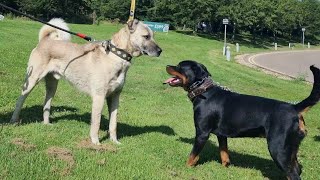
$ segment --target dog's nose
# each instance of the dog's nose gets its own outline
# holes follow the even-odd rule
[[[160,56],[160,55],[162,51],[162,50],[159,46],[157,50],[158,52],[158,56]]]
[[[167,65],[166,68],[167,73],[168,72],[173,69],[173,66],[171,65]]]

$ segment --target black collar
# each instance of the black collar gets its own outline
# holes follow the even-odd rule
[[[205,92],[211,87],[215,85],[215,84],[211,78],[207,77],[204,78],[200,81],[198,81],[192,84],[188,89],[188,96],[191,101],[193,101],[196,96],[200,95]]]
[[[110,51],[114,54],[121,58],[122,59],[127,60],[125,61],[131,62],[132,56],[127,52],[123,49],[118,48],[111,43],[111,40],[106,40],[101,43],[103,47],[104,47],[106,52]]]

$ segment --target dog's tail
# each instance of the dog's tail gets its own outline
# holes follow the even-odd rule
[[[320,99],[320,70],[316,67],[313,65],[309,67],[312,72],[314,77],[314,81],[313,88],[309,96],[305,99],[299,103],[295,105],[295,109],[300,113],[305,112],[309,109],[314,105],[317,104]]]
[[[50,39],[59,40],[69,41],[71,40],[71,36],[70,34],[47,25],[45,25],[40,29],[39,36],[39,41],[40,41],[45,37],[49,37]],[[69,31],[69,27],[68,29],[67,23],[65,23],[63,19],[57,18],[52,18],[48,23],[59,27]]]

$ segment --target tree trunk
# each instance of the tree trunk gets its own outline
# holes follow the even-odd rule
[[[92,14],[92,16],[93,24],[97,24],[97,19],[96,10],[94,10]]]

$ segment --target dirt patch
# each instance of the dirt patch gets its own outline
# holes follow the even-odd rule
[[[178,177],[178,173],[176,171],[170,170],[172,171],[169,171],[170,176],[174,177]]]
[[[27,143],[26,141],[21,138],[15,138],[10,142],[13,144],[19,147],[23,150],[28,151],[34,150],[36,147],[35,145]]]
[[[5,170],[2,170],[0,175],[0,179],[7,179],[8,178],[9,172],[6,168]]]
[[[8,155],[12,158],[17,156],[17,153],[15,152],[12,152]]]
[[[260,70],[265,73],[276,77],[282,79],[289,80],[293,80],[293,78],[289,76],[283,75],[285,74],[280,74],[273,71],[268,70],[257,66],[248,62],[246,59],[247,58],[251,55],[249,54],[244,54],[242,55],[237,55],[235,58],[236,62],[238,62],[240,64],[248,66],[248,67]]]
[[[67,163],[67,167],[62,170],[61,173],[62,175],[66,175],[70,174],[72,170],[75,165],[75,161],[71,150],[65,148],[55,147],[49,147],[51,148],[47,149],[47,153],[49,156],[59,160],[61,160]]]
[[[0,76],[4,76],[8,74],[7,73],[3,71],[0,71]]]
[[[102,159],[97,161],[97,163],[99,166],[103,166],[106,165],[106,159],[104,158]]]
[[[85,139],[78,143],[77,147],[80,148],[91,150],[102,152],[108,151],[113,152],[117,152],[116,147],[115,147],[112,145],[104,144],[100,145],[96,145],[92,144],[93,143],[89,140],[91,139]]]

